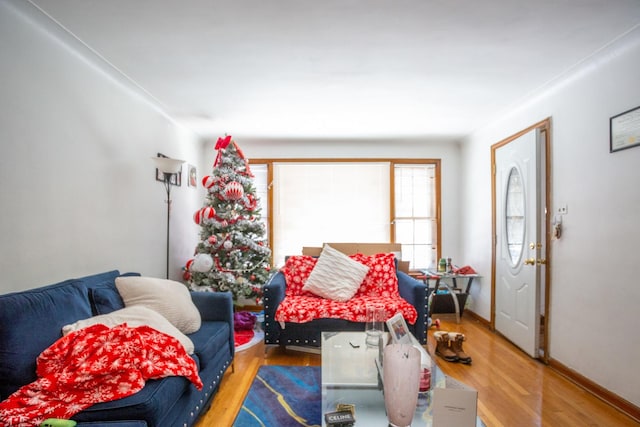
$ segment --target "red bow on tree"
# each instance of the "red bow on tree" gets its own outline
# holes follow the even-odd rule
[[[224,149],[228,146],[231,141],[231,138],[233,138],[229,135],[224,138],[220,137],[219,137],[216,143],[215,148],[216,149]]]
[[[222,150],[228,147],[232,137],[228,134],[225,138],[219,137],[216,143],[215,148],[218,152],[214,163],[214,167],[218,165],[221,159],[222,155]]]

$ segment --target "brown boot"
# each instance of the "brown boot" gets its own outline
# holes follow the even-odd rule
[[[438,331],[434,333],[437,344],[435,352],[441,357],[445,360],[451,362],[457,362],[459,358],[458,357],[455,352],[452,351],[450,347],[450,338],[448,333],[444,331]]]
[[[450,345],[451,349],[457,356],[460,362],[467,364],[471,364],[472,360],[470,356],[466,354],[462,347],[463,343],[466,339],[464,334],[458,333],[451,333],[451,338]]]

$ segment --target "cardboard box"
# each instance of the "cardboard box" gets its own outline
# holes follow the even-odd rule
[[[345,254],[350,255],[358,253],[361,253],[365,255],[373,255],[379,253],[394,253],[398,261],[398,270],[407,273],[409,269],[409,261],[401,261],[401,245],[396,243],[324,243]],[[302,252],[303,255],[314,256],[319,256],[322,250],[322,247],[303,247]]]

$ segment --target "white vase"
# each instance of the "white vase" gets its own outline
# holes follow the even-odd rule
[[[418,399],[421,365],[421,358],[420,351],[409,344],[390,344],[384,348],[383,367],[383,384],[385,407],[390,425],[396,427],[406,427],[411,425],[416,409]]]

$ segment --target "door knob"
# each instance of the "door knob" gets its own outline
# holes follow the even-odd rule
[[[525,259],[524,262],[525,265],[534,265],[536,264],[536,260],[533,258],[528,258],[530,259]]]

